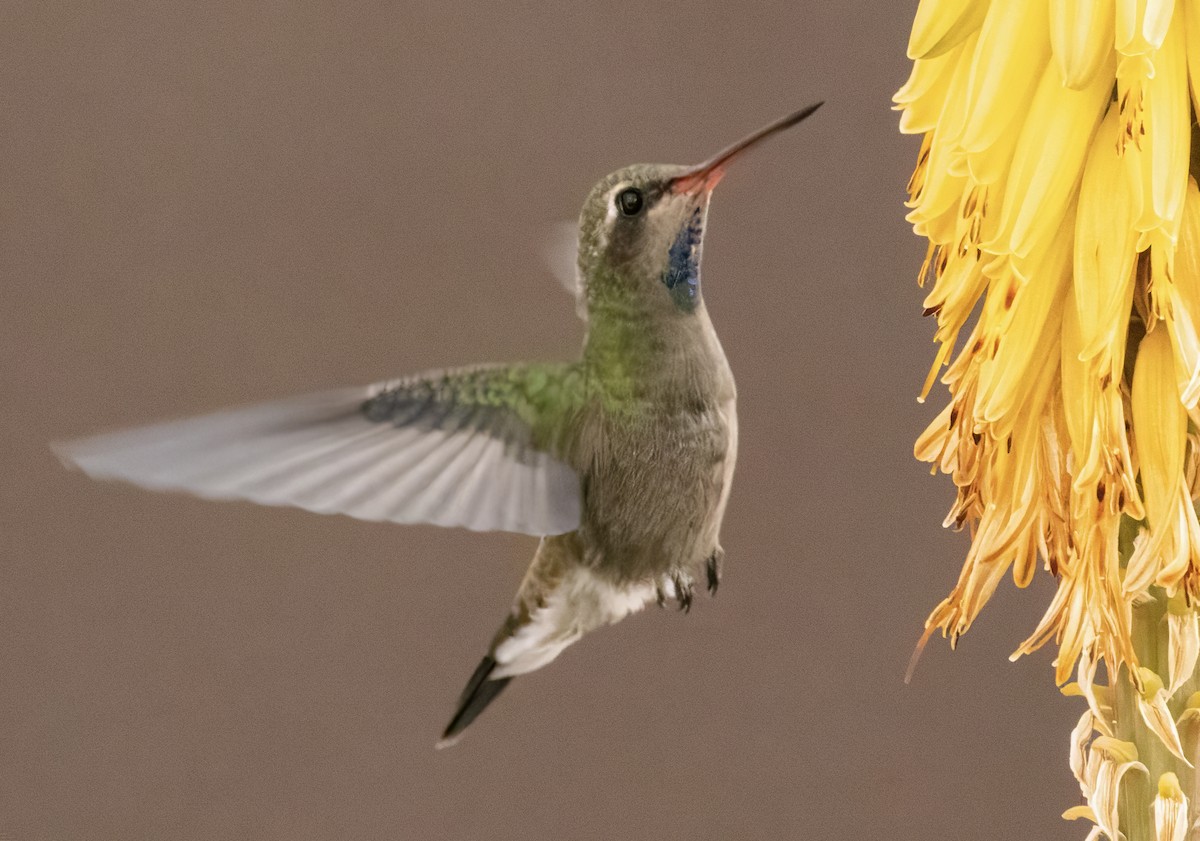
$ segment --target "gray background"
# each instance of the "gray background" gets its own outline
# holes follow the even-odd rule
[[[1052,589],[1043,573],[1026,594],[1006,583],[955,655],[936,639],[910,687],[901,678],[924,617],[954,583],[967,540],[939,527],[953,489],[911,459],[912,441],[938,408],[914,402],[933,349],[914,279],[924,249],[903,221],[903,191],[918,144],[897,134],[888,99],[909,72],[902,53],[915,3],[500,4],[456,9],[444,3],[6,3],[0,11],[0,447],[0,839],[368,839],[1081,838],[1086,829],[1057,817],[1079,797],[1067,766],[1068,735],[1080,705],[1056,694],[1047,652],[1013,665],[1005,657],[1034,626]],[[590,185],[609,170],[636,161],[695,162],[768,120],[822,97],[829,102],[811,121],[738,163],[715,194],[705,252],[706,299],[739,381],[742,451],[723,535],[728,575],[717,600],[701,599],[689,617],[655,609],[590,637],[544,671],[517,681],[453,751],[434,752],[433,741],[511,599],[534,539],[366,523],[244,504],[218,504],[91,482],[59,468],[45,443],[102,429],[468,361],[566,358],[577,352],[581,328],[539,256],[551,225],[574,216]]]

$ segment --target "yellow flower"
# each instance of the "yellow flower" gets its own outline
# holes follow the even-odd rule
[[[1158,795],[1155,799],[1154,807],[1157,841],[1185,841],[1188,829],[1188,799],[1183,793],[1176,774],[1166,772],[1160,778],[1158,784]]]
[[[1054,641],[1056,679],[1089,703],[1071,742],[1071,762],[1088,804],[1067,814],[1092,819],[1098,832],[1113,838],[1173,838],[1189,825],[1185,792],[1195,790],[1200,717],[1185,700],[1200,687],[1200,520],[1195,509],[1200,485],[1200,191],[1189,169],[1200,132],[1193,127],[1193,100],[1200,87],[1200,0],[920,0],[909,43],[912,75],[895,97],[902,132],[924,136],[909,188],[908,220],[930,246],[917,280],[926,287],[925,314],[936,318],[934,362],[919,399],[924,400],[939,377],[950,400],[916,442],[915,455],[950,476],[958,492],[945,524],[970,530],[972,540],[958,582],[928,618],[922,643],[937,631],[956,643],[1008,573],[1023,588],[1041,567],[1057,581],[1057,591],[1034,632],[1017,648],[1014,658]],[[1146,771],[1151,784],[1121,782],[1130,769]]]

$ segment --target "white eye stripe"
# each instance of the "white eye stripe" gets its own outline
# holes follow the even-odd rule
[[[616,196],[632,185],[628,182],[622,182],[610,189],[605,195],[605,204],[606,210],[605,221],[598,232],[599,245],[602,249],[607,247],[609,242],[609,233],[619,212],[616,203]]]
[[[616,200],[616,196],[631,186],[628,182],[617,185],[606,194],[606,225],[611,224],[618,214],[618,210]]]

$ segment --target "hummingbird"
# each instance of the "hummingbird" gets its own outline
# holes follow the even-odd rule
[[[738,438],[735,381],[701,295],[701,255],[710,197],[729,164],[748,149],[809,117],[821,101],[760,128],[697,166],[635,164],[613,172],[593,187],[580,213],[574,294],[586,331],[580,359],[566,363],[490,364],[413,375],[367,386],[339,389],[55,444],[59,459],[95,478],[124,480],[151,489],[183,491],[213,499],[240,499],[374,520],[516,532],[541,537],[508,614],[462,693],[438,746],[452,745],[513,678],[540,669],[588,632],[619,621],[653,601],[689,611],[699,576],[714,595],[721,579],[723,555],[719,535],[735,465]]]

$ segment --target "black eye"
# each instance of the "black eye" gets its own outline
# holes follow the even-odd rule
[[[617,205],[622,215],[629,217],[637,215],[642,209],[644,205],[644,198],[642,192],[635,188],[627,188],[617,195]]]

